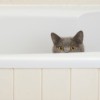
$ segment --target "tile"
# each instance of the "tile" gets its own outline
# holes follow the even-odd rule
[[[41,100],[41,69],[15,69],[14,72],[14,100]]]
[[[68,69],[43,69],[43,73],[42,71],[43,76],[41,77],[43,77],[43,81],[42,86],[43,84],[42,91],[43,91],[42,94],[42,100],[70,100],[70,70]]]
[[[0,69],[0,100],[13,100],[13,69]]]
[[[71,72],[71,100],[98,100],[98,69],[72,69]]]

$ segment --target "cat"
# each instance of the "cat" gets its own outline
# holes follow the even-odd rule
[[[81,31],[77,32],[77,34],[75,36],[71,37],[61,37],[57,35],[57,34],[52,32],[51,35],[52,40],[54,45],[53,47],[53,51],[52,49],[53,53],[64,53],[77,52],[84,52],[83,36],[83,31]]]

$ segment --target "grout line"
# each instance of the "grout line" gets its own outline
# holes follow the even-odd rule
[[[100,69],[98,69],[98,100],[99,100],[99,73]]]
[[[72,76],[71,78],[72,70],[70,67],[70,100],[71,100],[71,84],[72,86],[71,81]]]
[[[14,67],[13,70],[13,100],[15,100],[14,97]]]
[[[41,100],[43,100],[43,69],[41,67]]]

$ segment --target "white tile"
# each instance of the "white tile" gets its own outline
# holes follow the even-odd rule
[[[42,71],[43,77],[43,83],[42,83],[43,85],[42,90],[43,88],[42,92],[43,90],[42,95],[42,100],[70,100],[70,70],[68,69],[43,69],[43,73]]]
[[[100,0],[69,0],[69,3],[72,4],[81,4],[82,5],[87,4],[91,5],[92,4],[100,4]]]
[[[14,72],[14,100],[41,100],[41,70],[39,69],[15,69]]]
[[[13,4],[64,4],[68,2],[70,0],[13,0]]]
[[[0,69],[0,100],[13,100],[13,69]]]
[[[71,72],[71,100],[98,100],[98,69],[72,69]]]
[[[11,4],[13,0],[0,0],[0,5],[5,4]]]

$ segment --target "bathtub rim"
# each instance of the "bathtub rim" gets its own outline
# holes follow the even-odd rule
[[[37,69],[40,68],[38,69],[45,68],[59,68],[57,69],[64,68],[79,68],[79,69],[83,68],[81,69],[86,68],[100,68],[100,52],[87,52],[83,53],[78,53],[62,54],[51,54],[53,53],[46,54],[13,54],[3,55],[5,54],[0,55],[0,68],[33,68]],[[67,58],[66,56],[67,54]]]

